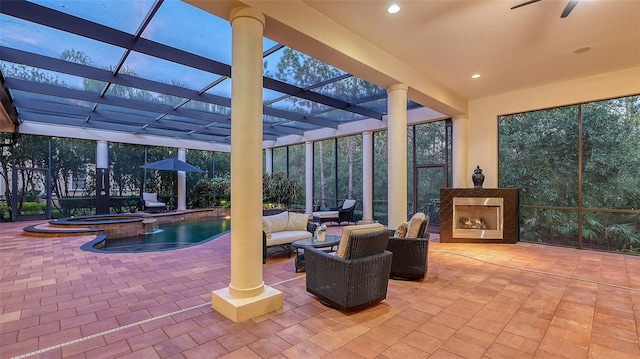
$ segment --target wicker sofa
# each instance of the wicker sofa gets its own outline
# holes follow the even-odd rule
[[[291,244],[299,239],[311,238],[317,226],[312,223],[308,223],[309,215],[285,211],[278,214],[262,217],[263,221],[263,263],[266,263],[267,253],[267,248],[278,246],[284,249],[290,257],[293,250]]]
[[[353,311],[363,309],[378,303],[386,298],[392,258],[392,253],[385,250],[389,236],[388,231],[381,225],[348,226],[344,228],[340,244],[336,253],[328,253],[320,249],[310,247],[305,248],[306,280],[306,287],[308,292],[316,296],[325,305],[344,311]]]
[[[403,279],[412,280],[425,278],[428,268],[428,258],[429,236],[427,229],[431,218],[423,213],[416,213],[407,224],[407,233],[403,236],[398,237],[395,235],[400,235],[397,230],[389,230],[390,236],[386,249],[394,254],[390,273],[390,278],[395,279]]]

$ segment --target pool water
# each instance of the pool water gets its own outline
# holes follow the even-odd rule
[[[199,220],[163,225],[157,230],[152,233],[141,236],[108,239],[110,238],[99,241],[91,246],[94,251],[105,252],[130,252],[128,253],[140,252],[161,251],[188,247],[209,241],[223,233],[230,230],[230,219],[220,218],[212,218],[204,220]]]

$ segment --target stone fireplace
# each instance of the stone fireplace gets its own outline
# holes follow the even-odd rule
[[[519,212],[518,189],[511,188],[484,189],[480,188],[441,188],[440,227],[440,242],[509,243],[516,243],[519,239]]]

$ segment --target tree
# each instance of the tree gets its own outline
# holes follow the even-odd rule
[[[111,193],[117,196],[122,196],[135,193],[141,191],[143,175],[144,170],[139,167],[144,164],[144,146],[138,145],[119,143],[114,142],[109,144],[109,155],[111,174]]]

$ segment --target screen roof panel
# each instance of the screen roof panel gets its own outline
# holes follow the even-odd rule
[[[78,58],[73,57],[74,52],[83,54],[91,61],[85,61],[86,65],[101,68],[106,68],[115,66],[124,52],[122,48],[83,37],[48,27],[33,23],[17,18],[0,14],[0,22],[2,31],[0,31],[0,46],[26,51],[32,53],[69,61],[79,62]]]
[[[127,0],[92,0],[88,1],[68,0],[28,0],[32,2],[50,8],[54,10],[85,19],[110,27],[133,34],[137,31],[138,26],[144,19],[146,14],[152,9],[153,1]]]
[[[169,84],[195,90],[201,90],[220,77],[217,75],[213,74],[176,63],[136,52],[131,52],[125,61],[123,66],[118,73],[139,77],[150,80]]]
[[[103,0],[87,1],[65,0],[4,1],[0,9],[0,68],[6,80],[5,87],[16,98],[15,106],[22,121],[38,121],[59,124],[79,125],[83,123],[101,129],[228,143],[231,123],[231,27],[228,22],[178,0],[141,1],[137,0]],[[327,127],[336,129],[338,124],[368,118],[381,120],[386,111],[386,91],[325,63],[263,37],[264,76],[263,81],[263,138],[274,140],[279,137]]]

